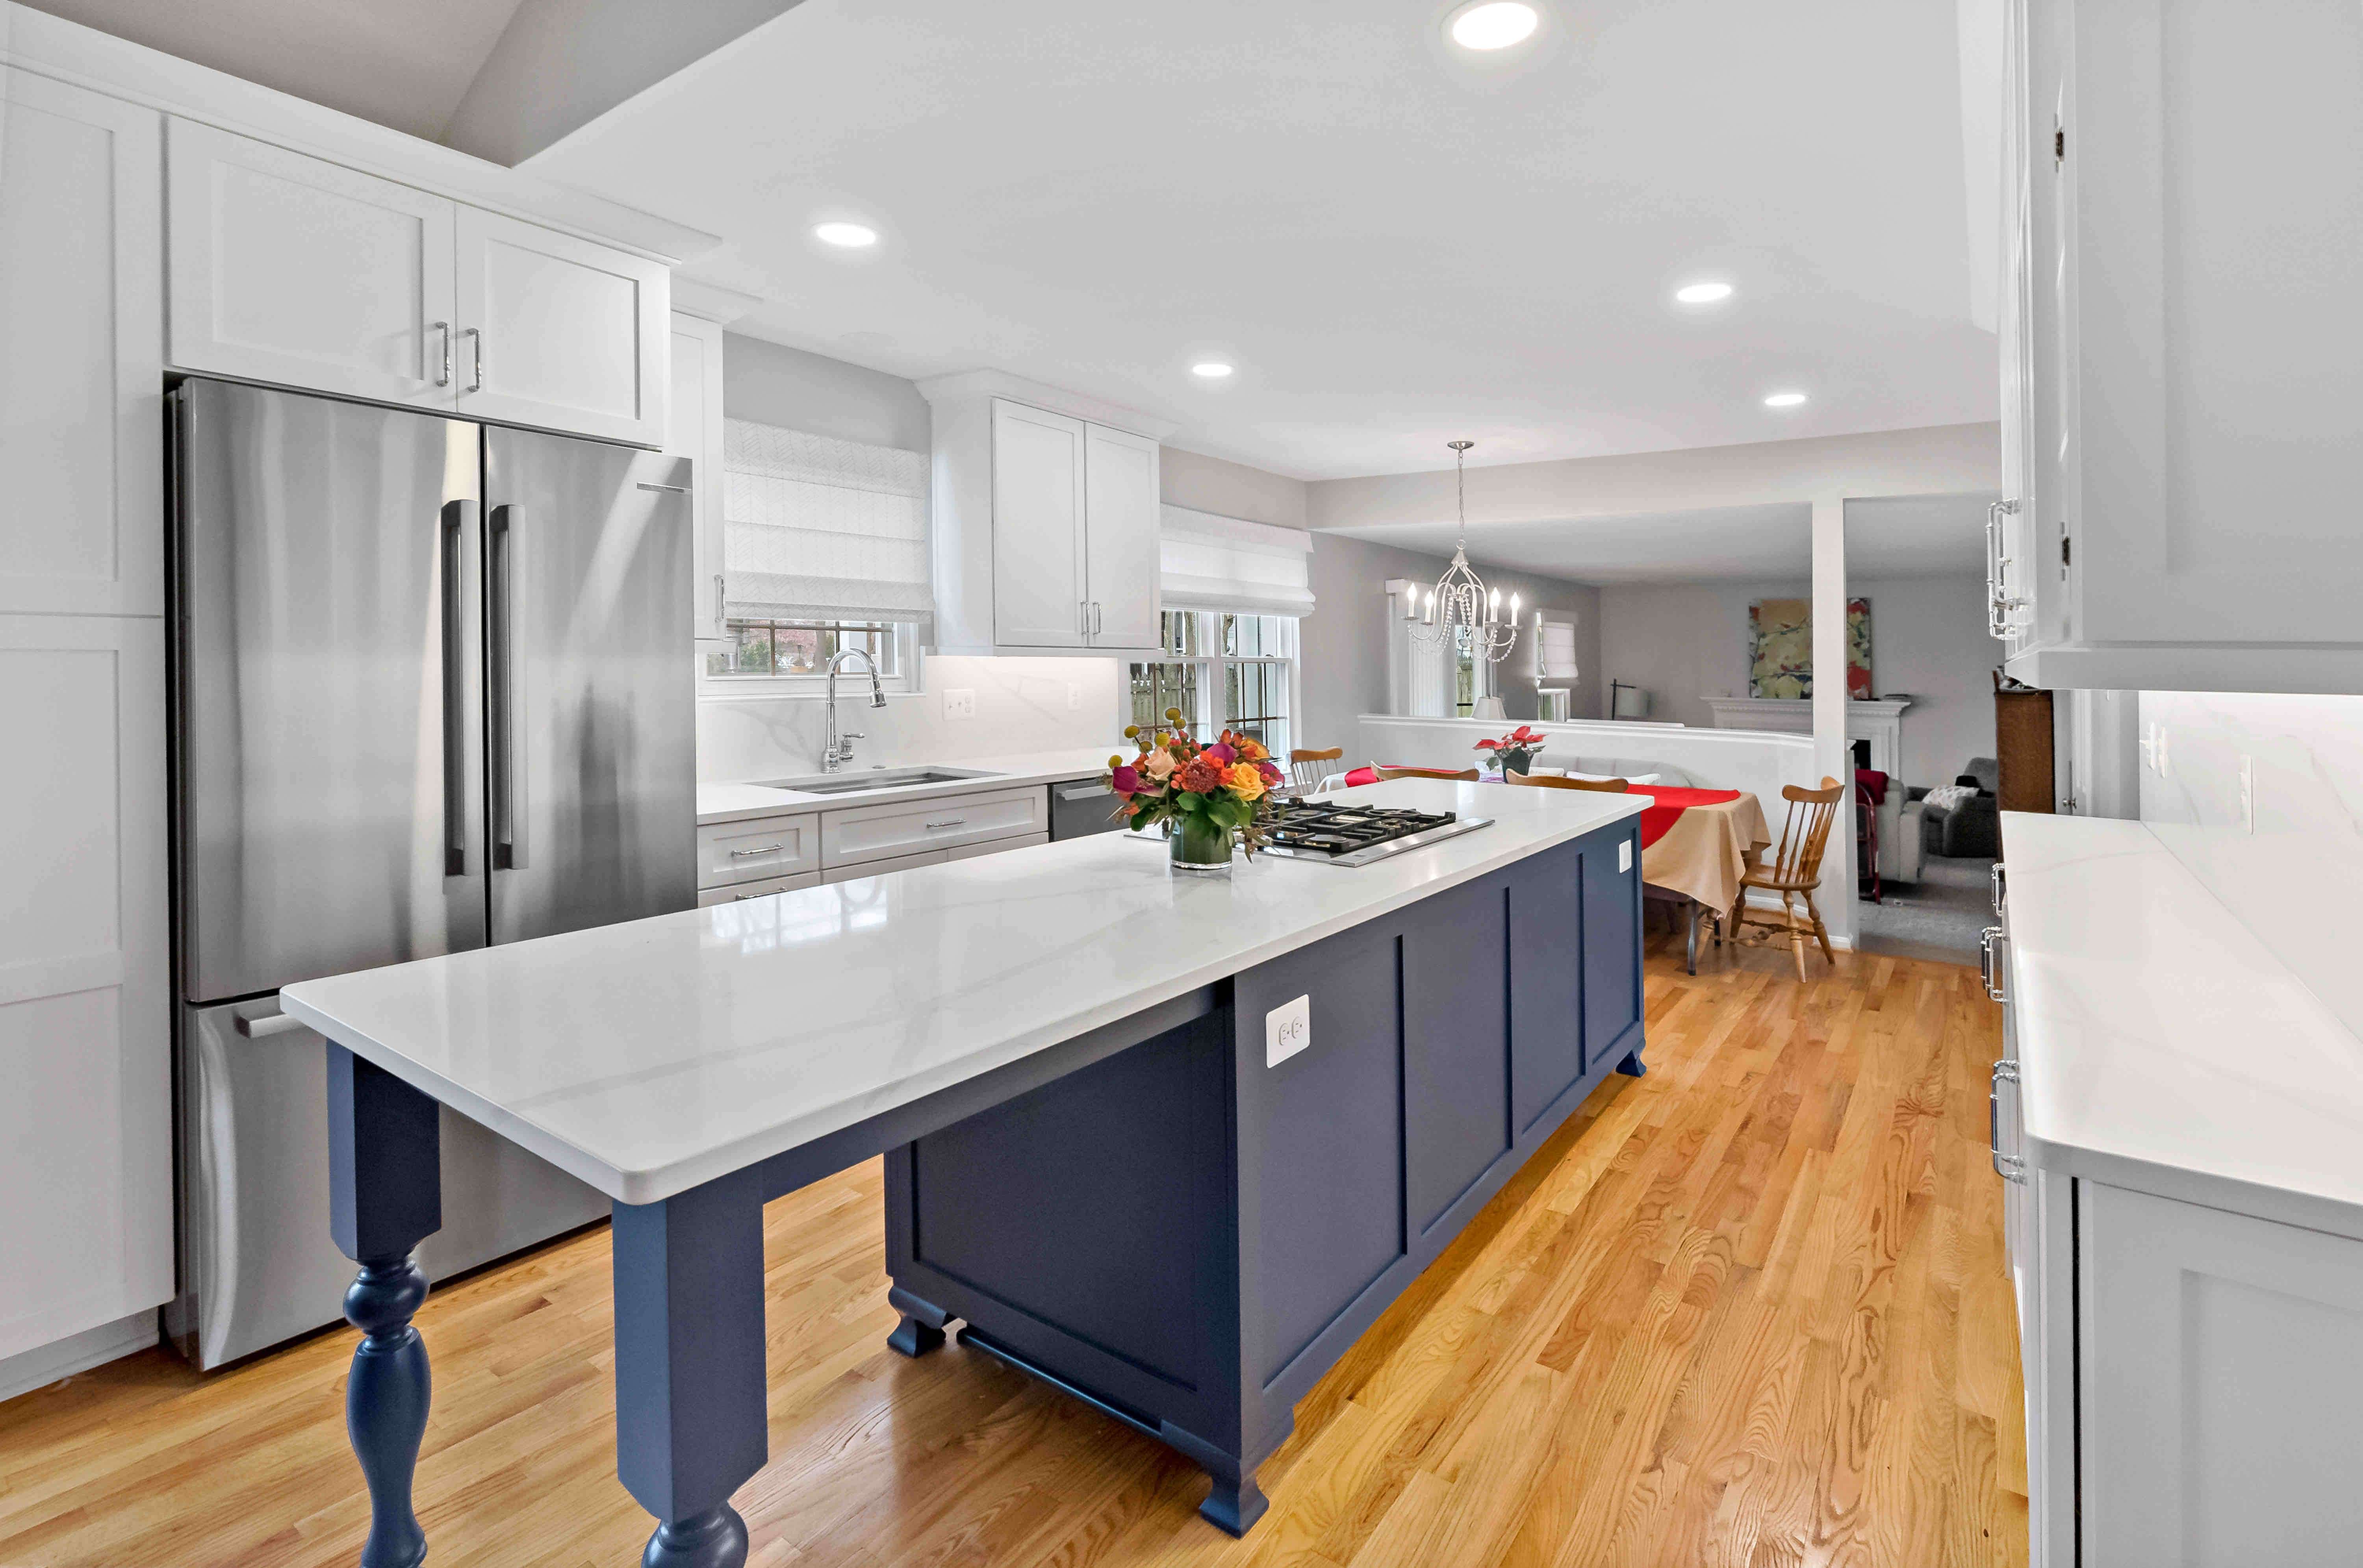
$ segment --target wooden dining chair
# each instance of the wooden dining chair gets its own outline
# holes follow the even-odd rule
[[[1290,780],[1293,788],[1300,792],[1310,791],[1318,786],[1330,770],[1323,766],[1342,759],[1342,746],[1325,749],[1292,748],[1288,757]]]
[[[1610,792],[1626,792],[1630,786],[1625,778],[1584,779],[1564,777],[1539,775],[1533,776],[1505,771],[1503,781],[1510,785]]]
[[[1770,863],[1757,862],[1744,874],[1739,893],[1726,924],[1735,940],[1742,927],[1751,923],[1788,933],[1800,981],[1806,980],[1805,944],[1810,934],[1834,969],[1835,957],[1814,900],[1824,852],[1845,787],[1836,778],[1825,776],[1819,790],[1789,785],[1781,790],[1788,808],[1781,840]],[[1771,911],[1749,905],[1747,895],[1749,889],[1762,889],[1779,894],[1781,905],[1777,920]],[[1802,901],[1802,913],[1792,906],[1792,900]]]
[[[1407,778],[1468,781],[1476,781],[1480,776],[1478,769],[1471,767],[1459,771],[1446,769],[1412,767],[1390,767],[1373,764],[1373,768],[1381,781]]]

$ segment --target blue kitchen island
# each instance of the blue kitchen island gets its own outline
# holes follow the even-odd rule
[[[728,1568],[746,1560],[747,1532],[728,1498],[766,1460],[761,1204],[824,1175],[883,1153],[894,1348],[925,1354],[960,1320],[961,1342],[1038,1375],[1186,1454],[1213,1476],[1205,1517],[1237,1534],[1264,1511],[1254,1470],[1290,1433],[1293,1405],[1609,1072],[1642,1070],[1637,798],[1403,779],[1357,793],[1377,802],[1492,817],[1492,826],[1363,867],[1260,859],[1226,881],[1170,878],[1159,846],[1115,834],[294,986],[285,1009],[329,1037],[332,1217],[338,1244],[360,1265],[347,1315],[363,1332],[348,1393],[349,1426],[373,1501],[367,1568],[410,1568],[425,1552],[409,1491],[428,1402],[427,1349],[410,1322],[427,1289],[409,1253],[438,1224],[436,1102],[446,1104],[591,1182],[613,1198],[619,1477],[659,1522],[644,1561],[660,1568]]]

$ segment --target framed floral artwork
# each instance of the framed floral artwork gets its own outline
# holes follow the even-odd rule
[[[1753,601],[1749,605],[1749,697],[1760,699],[1799,699],[1810,697],[1813,687],[1811,602],[1803,598]],[[1867,598],[1852,598],[1847,602],[1847,696],[1862,700],[1872,694],[1870,665],[1870,608]]]

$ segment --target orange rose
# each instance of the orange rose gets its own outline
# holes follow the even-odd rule
[[[1259,769],[1250,762],[1237,762],[1226,770],[1223,777],[1225,784],[1242,799],[1250,801],[1259,798],[1266,790],[1266,784]]]

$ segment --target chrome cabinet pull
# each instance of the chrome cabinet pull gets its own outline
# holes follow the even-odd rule
[[[691,492],[690,487],[649,481],[637,481],[636,488],[645,491],[664,492],[687,495]]]
[[[450,323],[444,321],[430,323],[430,330],[440,332],[440,369],[433,382],[438,388],[450,386],[453,374],[453,349]]]
[[[471,340],[471,380],[465,391],[478,393],[484,389],[484,353],[483,337],[480,328],[469,327],[461,330],[459,336]]]
[[[1093,601],[1091,604],[1091,631],[1093,635],[1101,635],[1104,630],[1104,618],[1100,602]]]
[[[738,893],[733,895],[734,901],[742,901],[754,899],[771,896],[771,892],[760,890]]]
[[[773,843],[766,845],[739,849],[734,849],[728,852],[731,859],[747,858],[781,852],[784,846],[782,843]]]
[[[2005,867],[2003,862],[1997,860],[1990,869],[1990,890],[1992,911],[1997,917],[2002,915],[2006,900]]]
[[[1090,631],[1090,601],[1078,601],[1079,621],[1079,635],[1088,635]]]
[[[1985,927],[1980,935],[1980,978],[1991,1000],[2005,1003],[2008,999],[2002,981],[2000,959],[1996,950],[1997,944],[2003,937],[2003,927]]]
[[[965,825],[966,818],[954,818],[937,822],[928,822],[924,824],[926,829],[931,831]]]
[[[2025,1184],[2025,1161],[2022,1156],[2001,1152],[1999,1135],[1999,1088],[2003,1082],[2018,1085],[2021,1079],[2017,1064],[2004,1057],[1993,1063],[1990,1091],[1990,1151],[1992,1165],[1996,1173],[2007,1181],[2022,1185]]]

